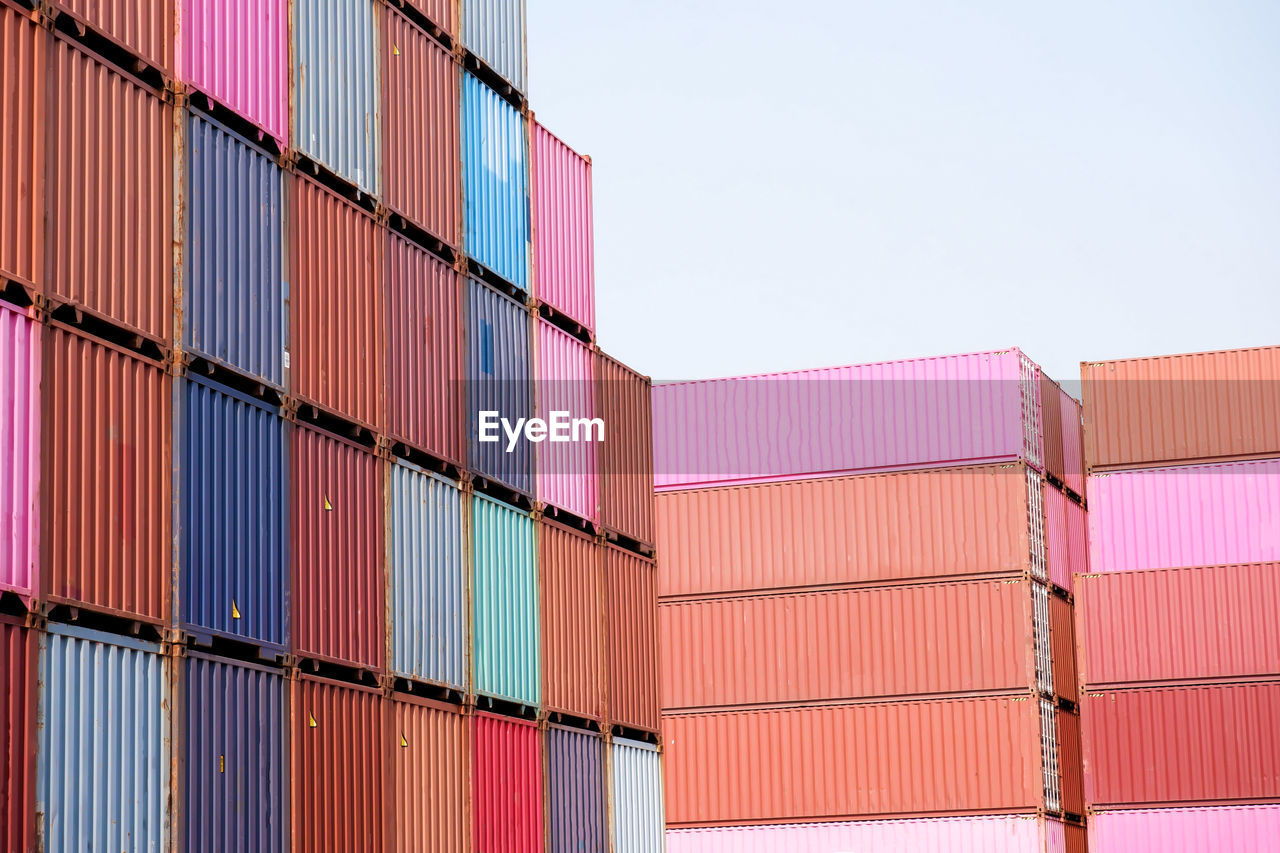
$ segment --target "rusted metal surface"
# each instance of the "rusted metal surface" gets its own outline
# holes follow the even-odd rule
[[[645,544],[654,543],[653,430],[650,380],[608,355],[597,350],[595,372],[597,387],[596,411],[606,424],[606,437],[600,448],[599,464],[600,480],[600,518],[606,528]]]
[[[0,849],[22,853],[34,849],[35,842],[33,821],[36,772],[33,751],[36,734],[36,710],[37,668],[35,634],[23,626],[18,618],[0,615],[0,682],[5,692],[0,701],[0,766]]]
[[[175,0],[49,0],[54,9],[69,13],[80,22],[149,64],[166,72],[173,68],[173,55]]]
[[[604,587],[602,551],[591,537],[543,518],[538,524],[541,617],[543,650],[543,704],[547,709],[594,719],[602,718],[604,701]]]
[[[607,703],[609,718],[614,724],[653,731],[658,731],[660,712],[658,671],[659,663],[656,566],[654,562],[613,546],[606,546],[604,558],[606,598],[607,676]]]
[[[470,827],[468,823],[469,793],[467,788],[469,745],[467,720],[457,707],[396,694],[393,700],[384,702],[385,720],[382,739],[388,762],[388,816],[386,849],[395,853],[466,853],[470,848]]]
[[[0,3],[0,149],[5,154],[0,160],[0,197],[6,201],[0,207],[0,278],[14,278],[37,288],[42,282],[44,230],[46,131],[46,91],[49,33],[39,25],[36,16],[5,3]]]

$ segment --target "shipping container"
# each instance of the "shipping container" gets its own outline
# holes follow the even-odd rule
[[[595,371],[597,411],[606,424],[606,434],[599,453],[600,520],[607,529],[645,545],[654,544],[653,435],[650,380],[597,349]]]
[[[1082,705],[1086,797],[1093,807],[1280,799],[1280,682],[1253,684],[1118,690],[1087,693]]]
[[[1084,817],[1086,804],[1084,792],[1081,723],[1078,714],[1061,708],[1056,710],[1058,730],[1057,737],[1061,778],[1062,810],[1079,818]]]
[[[465,525],[469,501],[457,483],[398,460],[390,466],[387,571],[388,655],[391,672],[403,677],[463,689],[467,686],[468,624]]]
[[[1088,834],[1090,853],[1231,853],[1258,853],[1273,849],[1280,832],[1280,805],[1130,810],[1097,813],[1090,817]]]
[[[41,492],[43,595],[51,601],[157,624],[168,621],[172,566],[172,380],[161,363],[91,339],[55,323],[45,330]]]
[[[651,744],[614,737],[610,747],[610,819],[613,853],[662,853],[664,838],[664,818],[662,760],[660,752]]]
[[[14,592],[28,603],[39,595],[39,563],[40,517],[39,492],[41,461],[41,391],[43,327],[14,306],[0,302],[0,540],[6,544],[0,549],[0,592]]]
[[[1048,595],[1049,622],[1054,691],[1058,697],[1074,703],[1078,701],[1078,675],[1077,648],[1074,617],[1074,609],[1071,603],[1057,595]]]
[[[83,24],[145,62],[167,72],[173,68],[173,25],[175,14],[175,0],[50,0],[55,11],[68,13]]]
[[[187,167],[183,264],[181,341],[184,349],[283,389],[286,334],[283,229],[284,173],[272,158],[219,123],[192,111],[186,117],[186,149]]]
[[[1081,367],[1086,417],[1087,456],[1091,470],[1099,470],[1280,454],[1280,433],[1274,426],[1280,419],[1280,347],[1259,348],[1085,363]]]
[[[0,102],[5,121],[0,124],[0,149],[6,153],[0,164],[0,197],[7,201],[0,209],[0,280],[17,279],[38,290],[43,284],[42,270],[45,235],[45,177],[48,49],[50,37],[34,14],[0,2]]]
[[[293,50],[292,87],[295,146],[304,154],[362,191],[375,197],[381,194],[380,123],[380,92],[377,63],[377,0],[292,0]]]
[[[1269,562],[1280,562],[1280,459],[1266,461],[1115,472],[1090,477],[1089,535],[1091,572],[1103,572]]]
[[[590,536],[543,518],[537,525],[540,575],[539,591],[543,653],[543,703],[548,710],[598,720],[603,718],[605,691],[604,580],[601,550]]]
[[[164,341],[171,337],[173,277],[173,108],[157,93],[131,76],[60,35],[54,38],[48,160],[47,291],[59,301],[71,303],[144,335]]]
[[[466,358],[466,426],[470,467],[481,477],[492,479],[526,495],[533,495],[534,481],[532,444],[520,437],[510,450],[508,437],[499,426],[490,426],[488,433],[498,437],[492,441],[481,441],[481,419],[484,412],[497,413],[488,417],[506,419],[514,430],[519,420],[533,416],[533,358],[528,315],[523,305],[473,279],[467,279]]]
[[[290,777],[292,849],[296,853],[378,853],[384,850],[382,725],[383,701],[380,691],[302,675],[293,681],[291,693],[291,773]]]
[[[520,92],[527,93],[526,32],[526,0],[461,0],[462,42],[476,56]]]
[[[0,615],[0,684],[5,692],[0,704],[0,829],[0,849],[22,853],[34,849],[35,837],[33,822],[36,766],[31,748],[36,739],[37,681],[36,634],[23,626],[19,618]]]
[[[406,218],[453,248],[460,247],[461,209],[461,158],[459,69],[452,55],[409,19],[388,5],[383,11],[381,54],[385,203],[394,212]]]
[[[462,105],[461,128],[465,225],[464,243],[467,255],[520,289],[527,291],[529,286],[530,236],[528,178],[529,173],[524,123],[521,113],[471,73],[462,74]],[[470,2],[464,4],[464,12],[476,5]],[[508,6],[506,0],[496,5]],[[524,0],[516,0],[522,8]]]
[[[1052,484],[1046,483],[1044,489],[1045,539],[1049,578],[1051,582],[1067,592],[1072,592],[1074,584],[1073,577],[1088,571],[1087,513],[1085,509]]]
[[[466,459],[462,433],[464,417],[462,291],[458,273],[447,264],[394,233],[387,230],[386,327],[386,393],[387,431],[391,437],[450,462],[461,463]]]
[[[248,641],[284,652],[288,643],[289,573],[288,478],[285,422],[275,407],[194,376],[179,384],[176,468],[178,543],[177,609],[180,626],[199,637],[216,635]]]
[[[1042,375],[1041,382],[1042,420],[1044,427],[1045,467],[1046,473],[1080,497],[1084,496],[1085,468],[1083,454],[1082,410],[1079,403],[1049,377]]]
[[[546,320],[538,319],[536,323],[536,414],[549,425],[548,438],[536,446],[536,497],[553,508],[567,511],[583,519],[594,521],[599,517],[597,459],[601,441],[606,437],[608,426],[601,418],[598,427],[590,423],[597,418],[592,350]],[[569,440],[555,441],[557,430]]]
[[[918,471],[669,492],[656,495],[658,552],[661,556],[661,595],[689,596],[748,591],[983,575],[1046,575],[1042,511],[1042,483],[1033,470],[1014,464]]]
[[[178,691],[176,759],[179,810],[175,830],[182,850],[191,853],[289,853],[288,807],[286,682],[278,670],[189,652],[184,660],[177,661],[181,674]]]
[[[543,760],[538,727],[532,722],[477,712],[473,718],[472,812],[473,826],[472,848],[478,853],[540,853],[544,848]]]
[[[1043,455],[1039,370],[1023,353],[1012,350],[815,370],[658,385],[653,390],[655,473],[657,489],[786,479],[857,472],[1020,460],[1040,469]]]
[[[178,16],[177,55],[177,75],[179,80],[243,117],[272,138],[283,148],[288,142],[289,79],[288,44],[289,0],[182,0]]]
[[[671,827],[756,823],[796,822],[861,817],[979,812],[1029,813],[1048,806],[1044,772],[1057,750],[1043,747],[1040,702],[1025,696],[795,708],[758,711],[666,715],[664,721],[667,823]]]
[[[537,543],[534,522],[529,513],[477,493],[472,500],[473,618],[473,690],[487,696],[537,706],[541,700],[541,677]]]
[[[291,620],[296,655],[377,670],[383,666],[385,605],[383,569],[384,549],[384,492],[382,463],[368,450],[318,430],[298,424],[291,436],[290,516]]]
[[[51,624],[40,640],[39,750],[37,815],[40,850],[49,853],[120,850],[162,853],[170,848],[170,693],[168,669],[161,645],[74,627]]]
[[[414,8],[428,19],[437,28],[451,39],[456,38],[458,33],[458,13],[456,0],[394,0],[394,4],[401,7],[406,6]]]
[[[550,844],[547,853],[604,853],[609,849],[606,834],[606,797],[604,745],[600,735],[595,732],[552,725],[547,728],[547,806]]]
[[[610,720],[616,725],[652,731],[658,731],[660,711],[659,682],[659,651],[657,605],[657,570],[655,562],[609,544],[604,555],[606,602],[605,614],[607,685],[607,707]]]
[[[1220,681],[1280,677],[1280,567],[1278,563],[1129,572],[1082,576],[1076,594],[1083,685],[1093,686],[1143,682]]]
[[[387,849],[396,853],[463,853],[470,849],[470,828],[468,824],[468,758],[467,721],[458,708],[431,701],[396,694],[393,701],[384,702],[386,724],[383,730],[389,765]]]
[[[590,158],[580,155],[531,117],[529,121],[530,146],[534,297],[589,331],[595,328],[595,300],[592,166]]]

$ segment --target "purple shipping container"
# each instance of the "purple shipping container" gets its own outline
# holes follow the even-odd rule
[[[531,117],[529,124],[532,179],[532,223],[534,296],[589,331],[595,326],[594,264],[591,159],[578,154]]]
[[[1088,837],[1090,853],[1230,853],[1259,853],[1276,850],[1280,842],[1280,805],[1132,810],[1099,813],[1090,817]]]
[[[604,747],[600,734],[551,724],[548,728],[548,793],[550,853],[602,853],[606,850],[605,821]]]
[[[593,382],[593,354],[589,347],[545,320],[537,321],[536,359],[537,381],[535,389],[537,416],[551,425],[553,413],[565,413],[569,421],[595,418],[595,388]],[[536,496],[554,509],[562,509],[588,520],[598,520],[597,458],[603,434],[588,425],[577,431],[579,440],[555,443],[549,438],[536,446]]]
[[[24,311],[0,301],[0,544],[0,591],[12,591],[28,602],[39,594],[39,565],[40,517],[38,496],[40,467],[40,396],[42,327],[27,317]]]

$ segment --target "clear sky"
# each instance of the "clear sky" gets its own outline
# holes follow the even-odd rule
[[[530,101],[541,120],[595,162],[598,329],[602,347],[657,379],[696,378],[1019,346],[1061,379],[1077,379],[1080,360],[1280,343],[1280,2],[1265,0],[1086,0],[1061,5],[1009,0],[774,0],[529,0]]]

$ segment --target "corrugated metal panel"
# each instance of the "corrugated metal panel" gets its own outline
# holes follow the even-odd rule
[[[462,79],[462,122],[461,127],[465,216],[465,247],[468,255],[521,289],[527,290],[529,285],[530,237],[528,182],[529,172],[523,116],[518,111],[472,74],[464,73]]]
[[[1037,368],[1016,349],[1003,351],[786,373],[660,385],[653,390],[656,487],[660,489],[941,465],[1022,460],[1040,468],[1043,449]]]
[[[1082,364],[1088,460],[1093,469],[1190,462],[1242,456],[1280,455],[1280,433],[1273,427],[1280,419],[1280,347],[1258,348]]]
[[[380,89],[378,80],[376,16],[378,11],[375,0],[293,0],[294,63],[293,68],[294,145],[309,157],[373,196],[381,194],[380,127]]]
[[[1073,606],[1067,601],[1055,595],[1048,598],[1050,636],[1052,649],[1053,679],[1054,690],[1058,696],[1072,702],[1078,701],[1078,680],[1076,654],[1076,643]]]
[[[1040,381],[1040,389],[1042,408],[1041,413],[1044,435],[1044,469],[1046,474],[1060,481],[1064,480],[1065,469],[1063,423],[1062,411],[1063,395],[1057,382],[1042,373]]]
[[[286,853],[289,849],[289,832],[286,814],[288,787],[286,772],[287,713],[284,679],[279,671],[191,653],[180,665],[183,676],[178,719],[183,728],[178,740],[176,765],[182,787],[179,833],[181,849],[193,853]]]
[[[534,296],[591,331],[595,327],[594,249],[591,159],[578,154],[538,122],[529,120],[532,181],[532,220]]]
[[[1075,574],[1082,574],[1088,571],[1087,519],[1085,509],[1051,484],[1046,484],[1044,489],[1045,533],[1049,577],[1050,581],[1068,592],[1073,590]]]
[[[1053,681],[1054,674],[1050,633],[1050,593],[1043,584],[1031,583],[1029,591],[1032,603],[1033,616],[1032,621],[1033,647],[1035,680],[1032,686],[1044,694],[1051,694],[1054,688]]]
[[[1063,478],[1066,486],[1082,498],[1086,496],[1086,472],[1084,452],[1083,409],[1080,403],[1064,391],[1060,391],[1060,403],[1061,431],[1063,447]]]
[[[293,682],[291,697],[291,803],[292,849],[300,853],[377,853],[384,849],[383,791],[382,702],[380,691],[302,675]]]
[[[399,675],[460,688],[466,687],[467,649],[467,587],[464,530],[467,500],[456,483],[398,460],[390,468],[388,579],[388,644],[390,668]]]
[[[385,655],[384,638],[385,601],[383,587],[384,488],[380,461],[370,451],[301,424],[294,429],[291,442],[291,594],[294,649],[299,656],[325,659],[380,669]]]
[[[396,695],[396,700],[384,703],[387,721],[384,738],[389,757],[389,813],[387,849],[396,853],[463,853],[470,849],[470,828],[467,822],[469,800],[467,786],[468,763],[467,721],[457,708]]]
[[[35,766],[31,750],[36,734],[37,671],[35,633],[21,626],[16,618],[0,616],[0,686],[4,691],[0,706],[0,772],[0,849],[22,853],[34,849],[35,835],[32,820],[34,814]]]
[[[526,0],[462,0],[462,40],[464,45],[519,91],[527,93],[526,32]]]
[[[288,477],[284,421],[276,410],[242,394],[191,377],[180,385],[179,446],[178,454],[179,524],[178,612],[182,623],[200,633],[205,631],[280,647],[288,644]]]
[[[537,359],[536,408],[538,417],[551,425],[554,413],[563,412],[571,420],[596,418],[595,386],[593,380],[593,356],[590,348],[545,320],[537,319]],[[538,445],[535,451],[537,473],[536,494],[539,500],[592,521],[599,518],[599,497],[597,471],[597,458],[601,439],[607,435],[607,422],[601,430],[573,428],[566,442],[553,442],[550,437]]]
[[[50,0],[56,9],[68,12],[93,29],[147,62],[166,71],[173,67],[172,39],[175,10],[173,0]]]
[[[41,405],[40,394],[42,367],[43,327],[29,319],[22,311],[0,302],[0,541],[6,544],[0,548],[0,591],[12,591],[29,600],[39,595],[39,559],[40,525],[39,485],[41,463]]]
[[[759,590],[984,574],[1035,574],[1028,483],[1022,465],[998,465],[716,488],[658,494],[656,498],[662,595],[698,595],[740,590]]]
[[[1280,562],[1280,459],[1266,461],[1112,473],[1090,477],[1089,537],[1091,570],[1097,572],[1270,562]]]
[[[391,231],[387,232],[386,326],[387,342],[387,429],[394,437],[446,460],[461,463],[465,455],[462,432],[464,416],[462,299],[461,286],[456,270]]]
[[[478,853],[541,853],[544,845],[542,777],[542,750],[536,723],[478,712],[474,717],[472,785],[473,848]]]
[[[610,749],[611,809],[611,832],[613,843],[613,853],[662,853],[664,837],[663,779],[660,753],[652,745],[621,738],[614,738]]]
[[[989,811],[1032,812],[1044,806],[1039,703],[1025,696],[883,704],[866,704],[707,714],[664,716],[667,822],[672,827],[701,824],[762,823],[908,814]],[[767,757],[768,771],[761,772],[761,758]]]
[[[382,231],[370,215],[309,180],[293,176],[290,213],[291,250],[292,354],[291,379],[294,391],[302,398],[373,427],[381,423],[383,378],[381,374],[384,339],[381,275],[384,271],[381,254],[385,243]]]
[[[1224,853],[1258,853],[1272,848],[1280,834],[1280,805],[1256,806],[1138,810],[1099,813],[1091,817],[1089,823],[1089,849],[1091,853]]]
[[[984,581],[668,602],[659,607],[664,710],[983,691],[1026,691],[1036,688],[1036,651],[1031,581]]]
[[[189,349],[281,388],[284,383],[285,315],[283,225],[283,173],[273,160],[222,126],[191,112],[187,121],[186,244],[183,249],[185,280],[182,287],[183,313],[182,343]]]
[[[176,41],[179,79],[243,116],[285,146],[288,141],[288,0],[182,0]]]
[[[1077,610],[1081,631],[1082,683],[1090,685],[1169,681],[1245,679],[1266,676],[1280,677],[1280,621],[1275,618],[1280,605],[1280,563],[1116,573],[1082,577],[1077,594]]]
[[[600,448],[600,515],[602,523],[609,529],[645,544],[654,543],[653,434],[650,380],[597,349],[595,372],[597,395],[597,411],[606,424],[606,437]]]
[[[456,37],[458,33],[458,13],[456,0],[406,0],[407,4],[418,9],[434,24],[444,32],[452,37]],[[400,5],[405,5],[401,0],[395,1]]]
[[[1091,805],[1136,805],[1280,798],[1280,682],[1260,684],[1090,692],[1082,703],[1086,797]]]
[[[0,209],[0,277],[21,279],[35,286],[41,286],[45,231],[44,194],[46,138],[46,97],[48,34],[34,18],[8,5],[0,5],[0,92],[4,93],[4,122],[0,122],[0,149],[6,153],[0,161],[0,197],[7,201]]]
[[[160,364],[89,339],[55,324],[45,333],[44,412],[42,455],[42,550],[45,563],[44,594],[51,598],[156,623],[167,620],[172,566],[172,380]]]
[[[596,719],[602,718],[605,692],[604,586],[602,554],[591,537],[543,519],[538,523],[541,620],[543,651],[543,703],[548,709]]]
[[[38,781],[37,811],[42,852],[51,853],[80,853],[87,850],[121,850],[163,853],[170,843],[170,692],[167,668],[159,645],[83,629],[51,625],[41,639]]]
[[[501,502],[476,494],[472,500],[473,514],[473,689],[479,693],[532,705],[540,704],[541,666],[540,658],[538,570],[534,523],[529,514]]]
[[[1077,714],[1059,708],[1057,715],[1060,762],[1062,802],[1063,811],[1081,817],[1085,812],[1082,747],[1080,719]]]
[[[658,730],[660,710],[658,661],[657,570],[654,562],[613,546],[605,548],[605,564],[608,714],[613,723],[653,731]]]
[[[56,296],[155,338],[169,339],[172,325],[173,222],[172,108],[154,92],[60,36],[54,40],[53,81],[54,91],[48,174],[48,290]]]
[[[1059,732],[1056,708],[1053,701],[1041,698],[1039,702],[1040,712],[1040,764],[1043,786],[1044,809],[1051,812],[1058,812],[1062,810]]]
[[[461,210],[461,157],[459,69],[451,54],[390,5],[383,10],[383,35],[380,47],[383,93],[383,121],[385,201],[388,207],[422,227],[452,247],[460,246]]]
[[[607,850],[604,763],[604,747],[600,734],[550,725],[547,736],[548,764],[547,806],[550,838],[549,853],[603,853]]]
[[[525,494],[532,494],[534,485],[532,444],[521,437],[511,452],[507,452],[508,443],[505,433],[499,428],[499,442],[479,442],[479,418],[482,411],[493,411],[513,425],[533,414],[533,365],[528,314],[522,305],[473,279],[467,280],[466,370],[466,425],[471,466],[480,475],[499,481]]]

